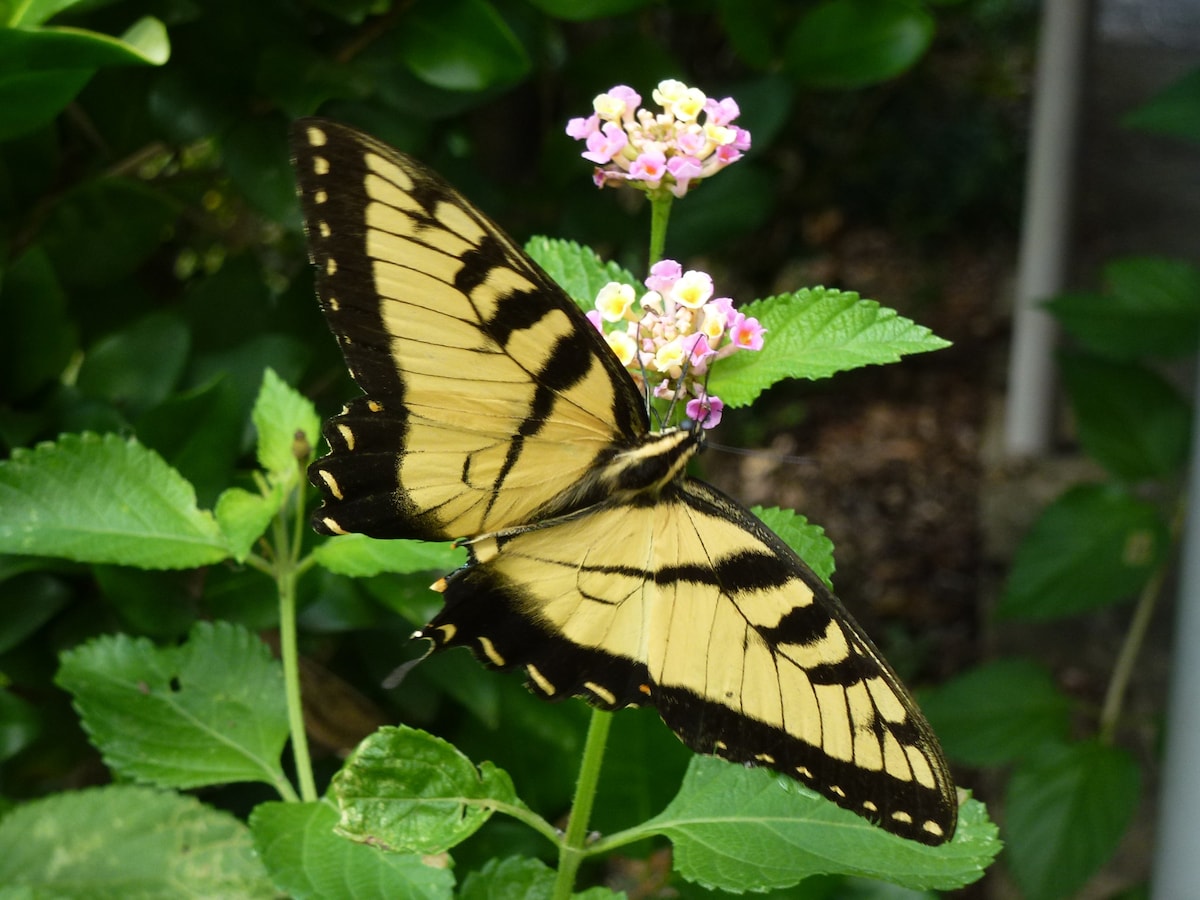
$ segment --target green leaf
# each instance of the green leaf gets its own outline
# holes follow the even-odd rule
[[[268,494],[258,494],[239,488],[229,488],[220,495],[214,511],[216,519],[221,529],[231,556],[240,563],[246,559],[255,543],[265,532],[270,522],[282,508],[286,496],[282,486],[275,484]]]
[[[453,570],[466,562],[466,551],[448,543],[434,543],[411,540],[382,540],[356,534],[350,534],[329,539],[314,549],[313,558],[320,565],[334,573],[354,577],[368,577],[387,572],[406,573]]]
[[[709,390],[732,407],[749,405],[764,389],[785,378],[823,379],[839,371],[896,361],[903,355],[940,349],[950,345],[925,328],[870,300],[860,299],[856,293],[822,288],[806,289],[753,302],[740,309],[746,316],[757,318],[766,331],[762,351],[740,351],[712,366]]]
[[[792,548],[801,559],[832,589],[832,576],[835,570],[834,547],[821,527],[811,523],[803,516],[792,510],[754,506],[751,511]]]
[[[921,692],[919,699],[921,707],[950,759],[972,766],[996,766],[1021,760],[1043,745],[1065,739],[1070,727],[1071,701],[1058,688],[1049,672],[1035,663],[1019,659],[1003,659],[975,668],[935,688]]]
[[[236,387],[225,376],[217,376],[204,384],[174,393],[135,419],[136,434],[145,445],[158,453],[194,486],[201,505],[211,505],[231,481],[241,456],[248,409],[241,405]]]
[[[0,463],[0,552],[61,557],[81,562],[122,564],[150,568],[187,568],[219,562],[231,553],[212,515],[197,508],[193,488],[157,455],[136,442],[113,435],[65,435],[55,443],[44,443],[33,449],[16,449],[10,459]]]
[[[1168,529],[1154,506],[1134,497],[1117,485],[1087,484],[1072,487],[1043,511],[1017,549],[1007,585],[995,610],[998,618],[1044,620],[1070,615],[1118,602],[1136,594],[1166,557],[1170,543]]]
[[[1200,142],[1200,69],[1195,69],[1163,90],[1149,101],[1126,115],[1121,122],[1122,126],[1152,133],[1177,137],[1194,142]]]
[[[587,21],[626,14],[651,5],[656,0],[530,0],[530,4],[550,16],[569,21]]]
[[[497,810],[524,809],[507,774],[486,761],[477,767],[449,743],[419,730],[403,727],[382,728],[362,742],[331,782],[330,795],[336,802],[341,816],[336,830],[347,837],[388,850],[429,854],[441,853],[473,834]]]
[[[1158,374],[1139,364],[1112,362],[1092,356],[1064,353],[1059,356],[1059,366],[1075,418],[1078,437],[1085,450],[1115,476],[1130,481],[1151,478],[1169,478],[1180,473],[1186,462],[1191,430],[1191,408],[1175,388]]]
[[[260,466],[270,474],[273,480],[288,487],[298,482],[319,438],[320,421],[312,402],[289,386],[272,369],[268,368],[264,372],[262,386],[253,409],[252,418],[258,434],[258,461]]]
[[[405,18],[401,41],[404,62],[418,78],[440,88],[453,91],[480,91],[508,86],[517,83],[530,71],[531,62],[525,50],[495,7],[485,0],[419,0]]]
[[[38,737],[42,730],[43,716],[33,704],[7,690],[0,690],[0,763],[10,759],[31,745]]]
[[[70,602],[73,593],[62,578],[50,572],[34,570],[17,573],[0,581],[0,654],[4,654],[18,646],[50,620]]]
[[[1010,780],[1005,803],[1008,865],[1028,900],[1051,900],[1071,896],[1112,856],[1137,807],[1140,797],[1140,773],[1138,765],[1126,751],[1093,740],[1054,748],[1020,765]]]
[[[470,873],[464,881],[459,896],[460,900],[552,900],[556,873],[540,860],[520,857],[508,857],[501,859],[491,859],[477,872]],[[627,896],[604,887],[595,887],[570,895],[579,900],[616,900]]]
[[[675,869],[686,879],[707,887],[738,892],[789,887],[810,876],[827,873],[845,873],[886,880],[909,888],[950,890],[977,880],[1000,849],[995,826],[988,821],[982,804],[970,800],[960,808],[958,831],[952,841],[935,848],[883,832],[860,817],[829,802],[795,782],[766,770],[742,767],[711,757],[695,756],[678,796],[662,813],[626,834],[639,837],[658,832],[673,840]]]
[[[333,832],[338,818],[336,809],[328,802],[302,803],[271,803],[256,806],[249,823],[256,849],[276,887],[290,898],[301,900],[337,897],[346,900],[436,900],[453,896],[454,878],[444,859],[426,858],[416,854],[389,853],[339,837]]]
[[[68,313],[67,300],[48,257],[39,246],[34,246],[13,262],[4,274],[0,292],[0,313],[6,325],[0,334],[0,391],[6,399],[23,399],[61,376],[77,347],[77,328]]]
[[[86,396],[104,400],[135,415],[163,402],[181,378],[188,359],[190,337],[186,324],[175,314],[158,312],[150,314],[118,332],[100,339],[87,351],[78,374],[77,385]]]
[[[933,39],[935,26],[932,16],[919,5],[905,0],[824,0],[805,12],[788,38],[784,58],[788,73],[810,87],[849,89],[862,87],[897,76],[912,66],[925,52]]]
[[[774,4],[767,0],[718,0],[717,7],[719,11],[721,24],[732,47],[740,59],[755,69],[762,70],[769,66],[776,56],[775,49],[779,37],[777,29],[773,27]],[[760,138],[756,129],[752,129],[756,143]]]
[[[0,4],[0,24],[27,29],[32,29],[43,24],[58,13],[88,1],[86,0],[24,0],[24,2]],[[6,6],[11,6],[11,16],[6,19],[3,12]]]
[[[272,898],[276,895],[252,847],[248,828],[231,815],[202,805],[196,798],[126,784],[64,793],[21,805],[0,820],[0,885],[29,888],[33,897],[77,898],[81,900],[123,900],[127,898]]]
[[[109,606],[119,615],[124,630],[150,638],[166,641],[181,640],[198,619],[195,574],[190,571],[149,571],[123,566],[98,565],[91,568],[100,592]]]
[[[287,163],[285,144],[286,120],[281,114],[276,117],[244,117],[236,120],[221,132],[221,151],[230,179],[255,207],[275,222],[286,221],[295,214],[295,191],[292,173]]]
[[[288,733],[282,669],[259,639],[243,628],[222,622],[199,622],[184,645],[157,649],[150,641],[117,634],[98,638],[63,654],[55,683],[71,692],[85,728],[109,767],[123,777],[167,787],[188,788],[242,781],[259,781],[279,788],[285,781],[279,758]]]
[[[585,312],[593,309],[598,292],[611,281],[629,285],[639,292],[645,288],[633,275],[613,261],[605,262],[591,249],[571,241],[554,239],[542,236],[535,236],[527,242],[524,249],[575,301]]]
[[[39,16],[56,11],[42,5],[30,4],[43,7],[35,11],[24,9],[15,18],[27,27],[15,28],[0,27],[0,140],[6,140],[31,131],[51,121],[87,83],[97,68],[115,65],[161,65],[169,55],[169,45],[164,25],[152,16],[139,20],[119,38],[75,28],[36,28],[28,26]]]
[[[113,283],[133,273],[163,244],[179,213],[179,206],[167,194],[133,178],[107,177],[85,182],[65,194],[52,206],[45,226],[43,244],[61,281],[68,285],[92,286]]]
[[[1046,306],[1067,331],[1087,348],[1101,355],[1123,360],[1147,357],[1174,358],[1193,355],[1200,344],[1200,269],[1181,261],[1148,257],[1132,257],[1111,262],[1104,269],[1105,294],[1079,293],[1061,295],[1047,302]]]

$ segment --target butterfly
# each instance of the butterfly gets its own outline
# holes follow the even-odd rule
[[[833,594],[791,548],[745,508],[684,470],[703,443],[699,427],[652,429],[647,405],[633,379],[571,298],[501,230],[429,168],[359,130],[316,118],[295,123],[290,141],[320,305],[356,383],[364,391],[323,429],[331,450],[308,473],[324,497],[313,524],[323,534],[458,541],[467,547],[469,563],[434,584],[444,597],[443,611],[414,634],[440,649],[461,646],[495,669],[524,669],[529,689],[550,700],[576,695],[605,710],[649,704],[689,748],[733,761],[778,770],[897,835],[935,846],[953,837],[957,815],[956,791],[936,738],[899,678]]]

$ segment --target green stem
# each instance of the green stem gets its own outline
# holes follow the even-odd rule
[[[674,196],[666,191],[650,193],[652,219],[649,249],[648,269],[661,259],[665,244],[665,238]]]
[[[1174,554],[1168,553],[1167,558],[1150,576],[1139,595],[1136,607],[1125,638],[1123,642],[1107,689],[1098,724],[1098,738],[1102,743],[1109,744],[1113,741],[1122,710],[1125,695],[1136,666],[1136,661],[1141,649],[1169,567],[1169,560]],[[1170,529],[1170,543],[1173,548],[1178,543],[1185,514],[1185,507],[1181,502],[1175,510]]]
[[[296,500],[295,504],[288,502],[275,518],[273,530],[274,554],[272,573],[276,581],[279,598],[279,614],[280,656],[284,673],[286,703],[293,758],[300,789],[300,798],[305,802],[314,802],[320,798],[316,789],[304,720],[300,683],[297,623],[296,586],[301,566],[298,560],[300,549],[300,532],[295,527],[295,518],[303,513],[295,508],[303,506],[297,489],[289,500]],[[288,521],[289,510],[293,517],[293,529],[289,534]]]
[[[286,569],[278,572],[278,586],[280,601],[280,654],[284,671],[286,700],[294,763],[300,786],[301,800],[312,803],[318,799],[307,740],[301,699],[296,620],[296,597],[294,572],[289,563],[285,563]]]
[[[612,713],[597,709],[593,709],[587,734],[568,825],[565,835],[560,845],[557,875],[551,900],[569,900],[579,866],[587,854],[585,850],[588,823],[593,805],[612,717]]]

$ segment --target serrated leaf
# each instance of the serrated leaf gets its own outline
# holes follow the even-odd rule
[[[223,535],[211,513],[197,509],[194,488],[156,454],[134,440],[112,435],[64,435],[55,443],[44,443],[33,449],[16,449],[10,459],[0,463],[0,552],[60,557],[88,563],[111,563],[149,568],[188,568],[214,563],[231,555]]]
[[[1151,478],[1168,478],[1181,472],[1185,464],[1191,432],[1191,408],[1175,388],[1158,374],[1139,364],[1114,362],[1089,355],[1064,353],[1059,356],[1059,366],[1075,418],[1078,437],[1085,450],[1115,476],[1130,481]]]
[[[1019,659],[1005,659],[983,665],[932,689],[920,692],[919,703],[949,758],[970,766],[994,766],[1018,761],[1045,744],[1060,741],[1068,735],[1072,702],[1058,688],[1049,672],[1033,662]]]
[[[149,640],[121,635],[103,636],[62,654],[56,684],[71,692],[84,727],[111,770],[126,778],[168,787],[188,788],[242,781],[257,781],[281,788],[286,780],[279,759],[288,734],[282,668],[259,639],[243,628],[222,622],[199,622],[183,646],[156,648]]]
[[[349,838],[389,850],[430,854],[444,852],[477,831],[497,809],[524,809],[507,774],[487,761],[477,767],[449,743],[419,730],[406,727],[388,727],[374,733],[360,744],[331,782],[330,796],[337,803],[340,815],[337,831]]]
[[[827,801],[797,783],[769,771],[742,767],[711,757],[695,756],[679,794],[662,813],[632,830],[636,835],[663,834],[673,841],[675,870],[688,880],[710,888],[737,891],[785,888],[813,875],[842,873],[880,879],[911,888],[951,890],[979,879],[1000,848],[995,826],[988,820],[982,804],[972,800],[960,807],[958,829],[953,840],[936,848],[903,839],[872,826],[862,818]]]
[[[313,557],[316,562],[333,573],[354,577],[368,577],[384,573],[409,573],[431,571],[450,571],[466,563],[466,551],[447,543],[437,543],[412,540],[382,540],[356,534],[349,534],[330,539],[314,548]]]
[[[1140,796],[1140,769],[1128,752],[1093,740],[1054,748],[1022,764],[1012,775],[1006,796],[1007,854],[1010,869],[1029,900],[1055,900],[1073,895],[1101,865],[1111,858],[1136,809]]]
[[[940,349],[950,345],[927,329],[870,300],[860,299],[857,294],[818,287],[758,300],[740,308],[746,316],[757,318],[766,331],[763,350],[738,352],[712,366],[708,390],[732,407],[748,405],[764,390],[784,378],[820,379],[842,370],[897,361],[903,355]]]
[[[268,368],[263,373],[262,385],[252,411],[252,419],[258,435],[257,452],[259,465],[279,483],[289,486],[300,481],[303,470],[319,438],[320,420],[312,403],[280,378],[272,369]]]
[[[144,787],[124,785],[62,793],[19,806],[0,821],[0,885],[29,887],[34,897],[75,898],[79,900],[125,900],[129,898],[274,898],[275,892],[253,850],[248,829],[230,814],[204,806],[196,798]]]
[[[614,261],[604,261],[591,249],[571,241],[535,236],[526,243],[525,250],[575,301],[585,312],[594,309],[595,300],[600,290],[609,283],[614,281],[631,286],[637,291],[644,290],[644,285],[637,281],[634,276]]]
[[[832,576],[835,570],[834,547],[821,527],[811,523],[803,516],[792,510],[754,506],[751,511],[794,550],[801,559],[832,589]]]
[[[1103,278],[1106,288],[1104,293],[1075,293],[1060,295],[1047,302],[1046,307],[1072,336],[1093,352],[1116,359],[1125,360],[1146,357],[1174,358],[1194,354],[1200,341],[1200,269],[1181,261],[1146,257],[1133,257],[1114,261],[1105,267]]]
[[[338,818],[337,810],[328,802],[302,803],[275,803],[260,804],[251,815],[249,823],[256,849],[276,887],[289,897],[301,900],[337,897],[346,900],[436,900],[452,897],[455,879],[444,858],[386,852],[349,840],[334,833]]]
[[[231,554],[238,563],[244,561],[254,543],[263,535],[269,523],[282,507],[285,497],[283,486],[277,483],[273,485],[268,495],[256,494],[240,488],[230,488],[220,494],[214,513],[223,533]]]
[[[1170,539],[1167,527],[1155,507],[1133,496],[1117,485],[1085,484],[1072,487],[1043,511],[1017,549],[1008,582],[995,610],[998,617],[1043,620],[1074,614],[1127,599],[1138,592],[1169,551]]]
[[[491,859],[477,872],[470,873],[464,880],[459,896],[460,900],[549,900],[553,895],[556,873],[540,860],[522,857],[509,857],[501,859]],[[595,887],[570,895],[575,900],[619,900],[627,895],[603,887]]]

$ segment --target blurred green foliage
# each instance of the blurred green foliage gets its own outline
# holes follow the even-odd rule
[[[230,484],[250,487],[256,436],[249,418],[267,367],[304,391],[326,415],[355,393],[314,302],[285,140],[289,121],[312,112],[353,123],[428,162],[520,239],[538,231],[577,240],[639,270],[646,210],[597,193],[563,128],[568,117],[587,113],[593,95],[619,82],[647,90],[662,77],[682,77],[716,96],[735,95],[755,140],[752,155],[699,194],[668,239],[670,254],[734,260],[748,282],[766,285],[788,254],[804,252],[800,215],[831,203],[924,238],[991,216],[1020,162],[1013,128],[1024,76],[1008,52],[1028,35],[1031,2],[876,0],[705,0],[701,2],[462,0],[269,0],[248,4],[232,0],[0,2],[0,442],[5,452],[84,431],[138,438],[192,483],[200,510],[210,509]],[[323,571],[299,585],[302,652],[313,662],[304,687],[316,721],[319,778],[379,723],[402,720],[437,729],[473,758],[487,757],[514,776],[527,803],[553,817],[569,802],[586,713],[581,704],[550,706],[530,697],[515,677],[494,676],[455,654],[428,661],[396,693],[378,687],[406,652],[405,638],[436,606],[424,578],[382,574],[355,581]],[[67,695],[53,684],[60,654],[100,634],[179,641],[201,620],[223,620],[268,633],[278,623],[274,587],[257,573],[231,565],[167,573],[63,562],[41,548],[38,556],[0,558],[0,792],[9,804],[106,779]],[[603,827],[663,808],[689,758],[652,716],[630,713],[617,719],[596,821]],[[504,823],[492,823],[455,852],[463,872],[505,853],[545,851]],[[238,785],[213,790],[205,801],[243,816],[265,795]]]

